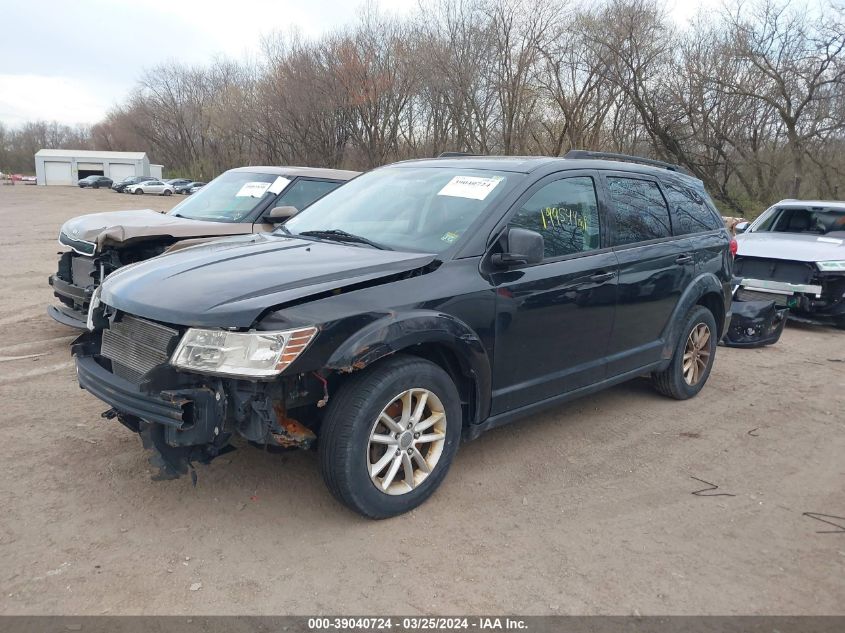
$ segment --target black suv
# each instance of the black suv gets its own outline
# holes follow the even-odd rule
[[[681,400],[699,393],[712,369],[717,343],[729,317],[731,267],[730,238],[700,182],[665,166],[625,162],[585,153],[570,153],[568,158],[465,157],[404,162],[370,171],[322,198],[272,233],[244,236],[192,247],[118,270],[94,294],[87,333],[74,344],[80,386],[114,407],[105,413],[140,434],[163,478],[185,473],[193,461],[206,462],[227,449],[236,436],[263,447],[316,447],[324,480],[337,499],[367,517],[382,518],[405,512],[423,502],[442,481],[461,441],[524,415],[647,373],[659,392]]]

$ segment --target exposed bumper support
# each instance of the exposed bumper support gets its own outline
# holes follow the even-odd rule
[[[756,279],[743,278],[735,280],[737,284],[750,291],[756,290],[786,295],[799,294],[812,294],[819,298],[822,293],[822,286],[811,284],[798,284],[786,282]]]

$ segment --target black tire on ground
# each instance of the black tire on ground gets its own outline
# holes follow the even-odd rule
[[[169,190],[164,190],[163,193],[164,196],[169,196],[173,193]]]
[[[688,312],[670,364],[664,371],[652,373],[651,380],[653,385],[657,391],[663,395],[679,400],[684,400],[693,397],[702,389],[708,378],[714,363],[717,345],[717,327],[713,314],[704,306],[696,305]],[[689,384],[684,377],[684,357],[688,340],[693,330],[701,325],[706,326],[709,330],[709,339],[703,349],[709,350],[706,367],[704,367],[698,380],[693,384]]]
[[[144,193],[143,189],[139,187],[140,188],[135,189],[133,193],[135,195],[141,195]]]
[[[99,184],[95,184],[91,186],[95,189],[99,189]]]
[[[321,428],[318,447],[321,472],[325,483],[336,499],[351,509],[369,518],[382,519],[405,513],[422,504],[441,483],[446,474],[460,443],[462,420],[462,411],[458,391],[450,377],[442,368],[426,360],[406,355],[395,355],[349,377],[330,400]],[[427,389],[435,394],[442,404],[446,417],[445,439],[442,453],[428,476],[411,491],[392,496],[377,488],[369,474],[368,445],[371,431],[382,410],[399,394],[413,388]]]
[[[834,327],[838,329],[845,330],[845,317],[842,317],[833,321],[835,322],[833,323]]]

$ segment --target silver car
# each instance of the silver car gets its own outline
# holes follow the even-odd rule
[[[752,223],[743,222],[737,225],[737,252],[734,269],[735,281],[738,287],[736,297],[741,300],[772,299],[776,305],[790,307],[789,317],[796,320],[828,323],[845,330],[845,202],[798,200],[783,200],[769,208]]]
[[[174,194],[174,187],[158,179],[149,179],[133,185],[126,187],[125,192],[137,195],[149,193],[168,196]]]

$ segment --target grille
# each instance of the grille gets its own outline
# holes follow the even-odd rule
[[[167,361],[179,337],[179,331],[150,321],[124,314],[121,319],[112,323],[109,328],[104,330],[102,337],[101,356],[112,360],[112,373],[137,384],[146,373],[155,367]]]
[[[92,275],[95,269],[95,265],[92,259],[87,257],[75,256],[71,260],[71,282],[77,286],[85,288],[95,283],[94,277]]]
[[[62,232],[60,235],[59,240],[62,244],[66,245],[81,253],[84,253],[89,255],[93,255],[96,249],[96,245],[93,243],[71,238]]]

